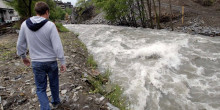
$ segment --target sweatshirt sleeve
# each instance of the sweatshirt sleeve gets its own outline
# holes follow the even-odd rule
[[[22,59],[26,58],[27,46],[27,45],[24,29],[24,24],[22,24],[21,27],[21,29],[20,29],[18,38],[17,43],[17,47],[16,45],[17,51],[17,55],[21,57]]]
[[[58,32],[54,23],[52,26],[51,34],[50,37],[53,48],[54,51],[57,57],[63,66],[65,64],[65,60],[63,48],[61,40]]]

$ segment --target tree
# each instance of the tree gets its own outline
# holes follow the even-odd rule
[[[72,9],[68,8],[66,8],[65,11],[68,15],[71,15],[72,13]]]
[[[13,1],[8,3],[8,5],[12,6],[19,14],[21,17],[22,18],[24,19],[29,17],[33,15],[33,13],[34,13],[32,9],[33,5],[32,0],[13,0]]]
[[[153,18],[152,15],[152,11],[153,11],[156,17],[156,24],[158,29],[162,28],[161,27],[160,25],[161,7],[161,0],[157,0],[157,1],[159,5],[159,14],[156,7],[155,0],[93,0],[94,5],[104,11],[106,15],[105,16],[107,20],[109,20],[114,23],[121,24],[125,24],[129,26],[133,26],[137,27],[137,25],[140,25],[145,28],[148,26],[149,27],[154,28]],[[147,22],[148,21],[150,22]]]
[[[88,5],[88,2],[85,0],[78,0],[78,2],[76,4],[77,7],[84,7],[86,9]]]
[[[128,18],[130,22],[130,26],[133,26],[137,27],[136,16],[135,18],[134,5],[133,0],[128,0],[128,5],[130,10],[129,11]]]
[[[152,16],[152,10],[151,6],[152,8],[151,1],[152,0],[147,0],[147,4],[149,16],[150,22],[150,27],[153,29],[154,28]]]
[[[141,12],[139,13],[141,13],[142,25],[145,29],[146,27],[146,19],[145,10],[146,12],[144,2],[143,0],[139,0],[141,1],[141,6],[140,4],[141,10]]]
[[[161,29],[160,23],[160,19],[158,15],[156,7],[155,0],[151,0],[153,1],[154,12],[156,17],[157,29]]]
[[[51,13],[52,16],[49,17],[54,20],[64,20],[66,14],[64,10],[62,10],[62,8],[58,6],[55,8],[56,11],[53,12],[53,13]],[[53,14],[53,15],[52,14]]]
[[[23,2],[28,9],[29,15],[29,17],[32,16],[32,11],[31,7],[32,3],[32,0],[23,0]],[[28,2],[28,3],[25,2],[29,1]]]
[[[160,23],[161,13],[161,0],[157,0],[158,2],[159,7],[159,11],[158,14],[159,12],[158,17],[159,29],[161,29]]]
[[[34,6],[36,2],[41,1],[43,1],[47,3],[50,8],[50,19],[54,21],[58,19],[64,19],[65,15],[65,13],[60,7],[56,7],[56,5],[54,1],[52,0],[13,0],[13,1],[8,3],[8,5],[12,6],[18,13],[20,15],[21,19],[27,19],[27,18],[32,16],[36,14],[34,10]]]
[[[131,20],[133,19],[130,14],[129,9],[130,11],[129,6],[131,6],[131,5],[133,1],[131,0],[94,0],[94,4],[99,8],[103,8],[102,9],[105,13],[106,14],[105,18],[109,20],[113,23],[125,24],[129,24],[128,22],[129,18]],[[130,12],[133,14],[134,14],[134,11]]]
[[[170,12],[170,23],[172,31],[174,30],[173,25],[173,20],[172,22],[173,16],[172,8],[171,1],[172,0],[169,0]]]

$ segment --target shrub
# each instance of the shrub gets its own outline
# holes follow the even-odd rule
[[[93,69],[96,69],[97,68],[97,64],[92,55],[89,55],[87,62],[87,66]]]
[[[112,84],[109,80],[109,77],[111,73],[111,72],[108,68],[105,73],[101,74],[97,75],[99,76],[93,76],[95,77],[88,76],[87,78],[89,82],[92,86],[93,87],[93,91],[90,92],[93,93],[99,93],[107,98],[109,101],[111,103],[117,107],[121,110],[126,110],[126,106],[128,102],[126,102],[126,97],[123,96],[123,90],[120,86],[116,84]]]
[[[59,32],[68,32],[70,31],[61,24],[63,23],[58,23],[56,22],[55,24]]]

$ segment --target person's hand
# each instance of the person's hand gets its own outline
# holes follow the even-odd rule
[[[61,65],[60,69],[61,73],[65,72],[66,70],[66,65]]]
[[[24,57],[23,62],[26,66],[30,66],[30,60],[26,58],[25,59]]]

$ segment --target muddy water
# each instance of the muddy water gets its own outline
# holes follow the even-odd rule
[[[216,109],[216,110],[220,109],[220,38],[214,38],[199,36],[167,31],[165,30],[155,30],[138,28],[120,27],[104,25],[66,25],[67,28],[76,33],[79,33],[79,37],[86,45],[90,53],[94,55],[95,59],[98,63],[100,70],[107,67],[112,70],[111,80],[124,88],[124,95],[126,95],[131,103],[129,106],[131,110],[192,110],[205,109],[209,110]]]

